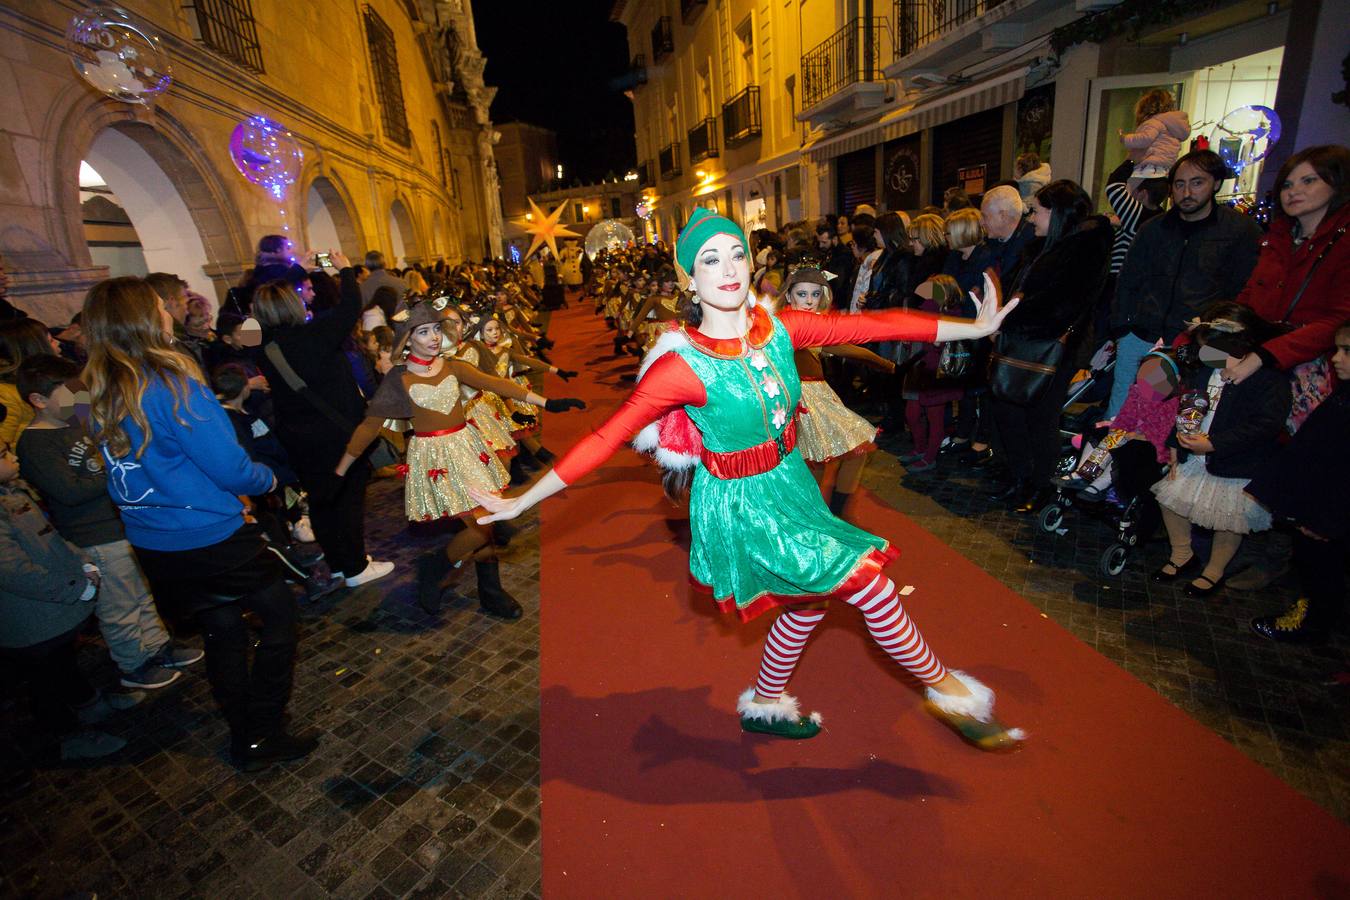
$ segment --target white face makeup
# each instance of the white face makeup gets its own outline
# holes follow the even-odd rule
[[[502,337],[502,332],[500,324],[493,319],[484,324],[482,331],[485,343],[489,345],[494,345],[500,341]]]
[[[742,241],[737,237],[726,234],[715,234],[701,247],[695,259],[692,276],[695,290],[701,302],[722,310],[736,310],[743,304],[749,287],[749,275],[748,256]]]
[[[459,344],[462,339],[463,322],[457,313],[451,312],[441,321],[440,325],[443,348],[452,349]]]
[[[411,333],[408,343],[411,355],[424,359],[431,359],[439,354],[441,347],[441,327],[439,322],[418,325]]]
[[[799,283],[794,285],[789,295],[789,301],[793,309],[817,313],[824,299],[824,289],[821,285],[808,283]]]

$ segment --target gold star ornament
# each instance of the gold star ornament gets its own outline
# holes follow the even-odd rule
[[[566,201],[562,202],[552,213],[546,216],[531,198],[527,198],[532,210],[531,214],[522,226],[523,230],[533,236],[531,245],[523,258],[529,258],[545,242],[556,259],[559,255],[556,243],[557,238],[571,237],[579,238],[583,236],[560,224],[559,220],[566,206]]]

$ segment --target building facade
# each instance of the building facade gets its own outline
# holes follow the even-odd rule
[[[640,170],[660,236],[671,237],[695,204],[713,207],[749,228],[853,211],[859,205],[906,211],[941,202],[945,189],[958,186],[973,194],[1014,176],[1014,160],[1035,151],[1056,175],[1080,182],[1101,204],[1105,176],[1125,157],[1116,130],[1133,128],[1132,105],[1150,87],[1169,87],[1194,122],[1193,134],[1247,155],[1262,147],[1253,137],[1230,132],[1247,107],[1272,108],[1289,120],[1268,161],[1315,142],[1345,141],[1350,121],[1325,88],[1345,51],[1329,34],[1343,33],[1346,0],[1202,0],[1193,4],[1161,4],[1153,0],[894,0],[616,0],[610,16],[628,29]],[[1257,162],[1228,188],[1250,199],[1266,190],[1275,167]]]
[[[301,4],[214,0],[128,0],[120,5],[155,32],[171,63],[173,80],[168,91],[146,105],[112,100],[88,83],[73,69],[64,32],[83,4],[21,0],[0,5],[0,68],[7,84],[0,158],[0,250],[13,277],[10,300],[49,321],[65,321],[91,284],[110,275],[174,271],[205,295],[218,297],[250,267],[261,235],[287,232],[298,249],[339,249],[354,258],[376,248],[402,263],[497,256],[502,245],[501,216],[489,107],[495,91],[481,80],[485,60],[477,48],[469,0],[372,0],[358,4],[322,0]],[[235,125],[254,114],[275,120],[295,136],[305,155],[300,177],[277,198],[243,178],[232,162],[228,144]]]

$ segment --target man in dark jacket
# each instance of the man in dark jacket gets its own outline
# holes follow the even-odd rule
[[[1255,220],[1213,201],[1224,178],[1232,176],[1223,160],[1214,151],[1200,150],[1183,155],[1170,171],[1172,209],[1142,225],[1119,273],[1110,324],[1117,345],[1113,380],[1129,385],[1135,379],[1141,358],[1160,340],[1170,344],[1186,329],[1186,322],[1212,301],[1236,298],[1255,267],[1261,233]]]
[[[1024,248],[1034,238],[1034,227],[1023,218],[1023,208],[1020,194],[1017,189],[1006,185],[997,185],[984,194],[981,204],[981,220],[987,235],[986,243],[991,255],[991,262],[998,270],[1004,284],[1011,284]]]

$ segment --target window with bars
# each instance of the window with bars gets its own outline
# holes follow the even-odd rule
[[[259,74],[265,72],[250,0],[192,0],[184,6],[193,12],[194,37],[206,46],[237,64]]]
[[[406,116],[394,36],[392,31],[380,16],[367,5],[364,9],[365,26],[377,94],[379,99],[382,119],[386,136],[399,145],[406,147],[411,145],[411,135]]]

